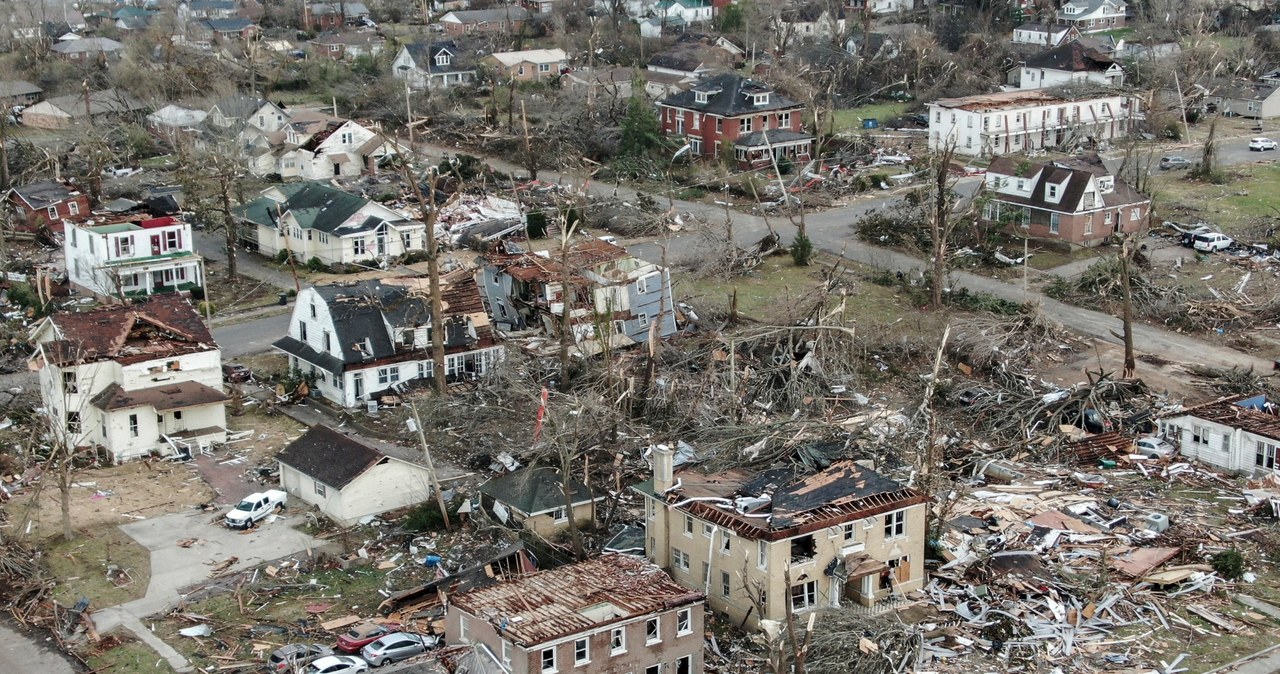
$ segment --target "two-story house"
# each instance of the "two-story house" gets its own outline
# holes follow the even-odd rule
[[[175,217],[160,217],[135,221],[66,223],[63,236],[64,256],[69,280],[75,290],[102,298],[121,299],[149,295],[162,292],[185,291],[204,287],[203,258],[195,253],[190,224]]]
[[[869,13],[876,16],[883,16],[893,14],[909,12],[915,9],[915,0],[848,0],[848,7],[850,11]]]
[[[236,16],[236,4],[234,0],[185,0],[177,4],[177,15],[182,21],[227,18]]]
[[[481,62],[491,68],[497,76],[503,79],[513,79],[519,81],[542,81],[557,77],[568,64],[568,56],[562,49],[542,49],[507,52],[496,52],[483,58]]]
[[[455,38],[462,35],[485,33],[512,34],[520,33],[530,16],[528,10],[518,5],[506,5],[490,9],[450,11],[439,18],[439,25],[443,26],[445,33],[449,36]]]
[[[675,21],[684,26],[703,24],[712,21],[714,10],[711,0],[660,0],[651,8],[654,15],[669,22]]]
[[[1085,83],[1119,88],[1124,82],[1124,69],[1109,56],[1077,41],[1072,41],[1031,57],[1010,71],[1010,81],[1024,90],[1066,86]]]
[[[279,105],[255,96],[236,94],[217,101],[208,111],[208,121],[214,127],[220,129],[237,129],[246,125],[251,126],[263,132],[272,133],[279,131],[283,128],[289,117],[288,112]]]
[[[1164,437],[1174,443],[1183,457],[1240,474],[1253,475],[1276,474],[1280,469],[1280,406],[1261,392],[1224,398],[1190,408],[1161,419],[1158,425]]]
[[[687,468],[674,475],[674,452],[663,444],[653,447],[654,478],[632,488],[645,498],[646,555],[685,587],[705,589],[709,605],[739,624],[757,625],[761,619],[784,621],[789,608],[796,613],[839,606],[845,602],[866,606],[922,588],[925,582],[924,564],[927,496],[851,460],[837,461],[824,470],[805,475],[790,467],[755,474],[739,468],[708,475]]]
[[[34,232],[45,226],[56,232],[61,231],[64,221],[76,221],[86,219],[90,214],[90,198],[76,186],[67,181],[42,181],[13,187],[7,192],[6,199],[18,226],[25,231]]]
[[[1057,12],[1057,21],[1059,25],[1072,26],[1084,33],[1099,32],[1122,28],[1126,25],[1127,3],[1122,0],[1069,0],[1061,5]]]
[[[461,53],[453,40],[428,43],[411,43],[403,45],[392,62],[392,73],[394,77],[405,80],[412,89],[440,88],[471,82],[475,77],[475,68],[459,59]]]
[[[1119,92],[1113,94],[1073,93],[1070,89],[1050,91],[1038,88],[939,100],[927,104],[929,119],[929,149],[935,152],[951,144],[956,154],[964,156],[993,156],[1041,149],[1086,147],[1128,135],[1135,120],[1143,119],[1138,97]]]
[[[376,173],[381,161],[404,150],[399,143],[354,121],[339,118],[317,111],[302,110],[288,112],[284,125],[279,131],[264,132],[252,126],[245,127],[240,133],[244,157],[250,172],[258,176],[278,175],[284,180],[320,180],[336,177],[349,177]]]
[[[992,198],[984,204],[983,217],[986,221],[1006,223],[1011,231],[1021,231],[1032,237],[1059,239],[1083,246],[1102,244],[1114,234],[1142,232],[1148,227],[1151,199],[1137,192],[1108,170],[1095,154],[1091,157],[1025,165],[1004,156],[993,159],[984,180]]]
[[[368,8],[363,2],[342,0],[342,2],[314,3],[304,2],[301,19],[302,27],[306,30],[322,32],[340,30],[346,25],[360,25],[366,22],[371,14]]]
[[[505,526],[529,530],[546,539],[552,539],[569,528],[571,519],[576,526],[588,528],[596,521],[596,504],[606,498],[604,493],[593,493],[588,486],[570,476],[566,478],[556,469],[548,466],[532,466],[494,477],[478,487],[481,508]],[[566,506],[565,490],[567,486],[571,507]]]
[[[490,315],[499,330],[543,329],[547,334],[560,334],[564,311],[568,311],[573,339],[579,351],[591,356],[601,350],[600,337],[607,335],[612,346],[624,346],[647,341],[655,323],[659,337],[669,336],[676,331],[669,270],[635,257],[622,248],[597,239],[589,239],[570,246],[566,256],[556,253],[492,253],[482,258],[480,276]],[[570,287],[567,294],[562,287],[567,277]]]
[[[502,671],[512,674],[546,674],[576,672],[629,672],[635,674],[694,674],[703,671],[703,614],[705,603],[702,593],[679,585],[660,569],[629,555],[608,554],[592,559],[454,594],[449,598],[445,632],[451,644],[466,644],[483,650]]]
[[[426,279],[399,278],[305,288],[297,298],[287,334],[272,345],[288,356],[291,370],[298,370],[314,379],[314,389],[329,400],[344,407],[355,407],[389,389],[398,389],[412,381],[433,379],[432,329],[443,329],[446,355],[445,377],[452,382],[481,376],[502,359],[502,347],[496,344],[473,277],[464,271],[441,277],[444,315],[437,320],[431,314]]]
[[[792,9],[782,11],[776,16],[774,30],[783,38],[804,40],[825,39],[846,34],[846,18],[844,5],[836,4],[833,8],[821,3],[800,4]]]
[[[365,56],[376,56],[382,53],[386,40],[380,35],[371,31],[332,33],[322,35],[307,42],[314,57],[332,60],[350,60]]]
[[[241,226],[242,240],[247,247],[271,258],[281,251],[288,251],[297,261],[306,262],[316,257],[326,264],[347,263],[378,263],[400,256],[409,251],[422,250],[425,243],[425,225],[407,215],[365,198],[316,182],[277,184],[264,190],[257,199],[233,208],[233,214]]]
[[[1080,30],[1072,25],[1050,24],[1034,22],[1019,25],[1013,30],[1012,41],[1016,48],[1028,48],[1050,49],[1081,37]]]
[[[183,294],[154,295],[142,303],[117,305],[78,313],[58,312],[37,323],[30,336],[36,348],[29,365],[38,372],[42,401],[56,435],[72,447],[104,447],[116,462],[154,455],[190,454],[197,447],[226,440],[225,404],[229,399],[223,388],[220,350],[195,309]]]
[[[688,143],[694,157],[715,157],[730,147],[736,160],[745,168],[764,168],[777,161],[808,161],[814,137],[804,132],[803,105],[780,94],[764,83],[730,73],[708,78],[691,88],[663,99],[657,104],[664,133]]]

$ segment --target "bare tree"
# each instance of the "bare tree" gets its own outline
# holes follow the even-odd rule
[[[402,158],[401,171],[403,177],[410,185],[418,204],[420,220],[425,224],[425,251],[428,264],[428,276],[431,311],[431,332],[433,367],[433,386],[436,393],[443,396],[448,392],[446,377],[445,331],[439,262],[440,248],[436,239],[435,228],[438,216],[438,209],[435,202],[437,174],[434,167],[429,167],[426,172],[427,193],[425,199],[420,184],[407,158]]]
[[[236,139],[224,138],[199,151],[187,147],[185,143],[180,143],[178,152],[181,166],[178,175],[197,218],[206,222],[209,230],[222,233],[226,250],[228,282],[234,283],[238,278],[237,255],[240,229],[233,212],[232,199],[240,200],[250,177]]]

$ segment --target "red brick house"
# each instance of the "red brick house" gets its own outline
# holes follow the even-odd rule
[[[529,20],[529,11],[519,5],[509,5],[490,9],[477,10],[451,11],[441,17],[439,23],[450,37],[456,37],[467,34],[486,33],[514,34],[522,31],[525,22]]]
[[[50,225],[51,231],[60,232],[63,219],[81,221],[90,215],[90,202],[88,196],[69,183],[50,181],[44,181],[15,187],[9,190],[6,199],[14,214],[16,222],[21,223],[18,228],[27,231],[36,231],[43,225]]]
[[[348,60],[363,56],[375,56],[381,53],[385,47],[386,39],[374,32],[349,32],[322,35],[308,42],[314,57],[332,60]]]
[[[369,10],[364,3],[351,0],[335,0],[331,2],[321,3],[304,2],[302,12],[301,22],[304,30],[310,30],[320,32],[340,31],[344,25],[355,25],[362,24],[369,16]]]
[[[774,91],[766,84],[730,73],[707,78],[691,89],[669,96],[658,103],[662,126],[665,134],[687,140],[694,157],[715,157],[725,150],[724,144],[730,144],[736,160],[745,168],[763,168],[772,166],[774,156],[779,160],[806,161],[811,157],[813,136],[803,132],[803,105]]]
[[[1148,227],[1151,199],[1139,193],[1109,171],[1097,156],[1087,158],[1054,161],[1022,168],[1017,160],[1000,156],[993,160],[985,177],[985,186],[994,196],[983,208],[983,218],[988,221],[1003,221],[1032,237],[1058,239],[1082,246],[1097,246],[1115,233],[1141,232]]]

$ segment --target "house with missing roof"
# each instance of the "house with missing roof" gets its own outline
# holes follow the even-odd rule
[[[646,556],[687,588],[707,589],[707,603],[736,623],[757,627],[761,619],[784,621],[789,608],[797,614],[845,605],[867,606],[920,589],[925,583],[924,559],[928,497],[852,460],[839,460],[820,472],[803,474],[795,466],[755,473],[740,468],[705,475],[690,467],[674,472],[674,451],[661,445],[652,448],[653,478],[632,488],[645,500]]]
[[[75,291],[106,299],[122,299],[168,292],[182,292],[204,287],[204,259],[194,251],[194,243],[190,224],[178,218],[166,216],[133,221],[99,222],[65,223],[63,240],[64,254],[69,281]]]
[[[551,335],[560,335],[563,315],[567,309],[576,352],[592,356],[605,348],[600,337],[608,336],[608,346],[623,347],[646,342],[653,332],[661,339],[676,332],[669,270],[633,256],[624,249],[598,239],[587,239],[571,246],[567,253],[567,271],[562,256],[545,253],[491,253],[481,258],[480,282],[490,315],[497,329],[508,331],[540,329]],[[567,275],[570,287],[567,293],[562,288]]]
[[[392,75],[407,82],[411,89],[419,90],[427,88],[448,87],[472,81],[475,77],[475,67],[465,62],[465,57],[453,40],[426,43],[410,43],[403,45],[392,62]]]
[[[1260,392],[1223,398],[1187,409],[1160,419],[1158,425],[1162,435],[1178,448],[1182,457],[1240,474],[1253,475],[1273,474],[1280,470],[1280,404]]]
[[[1082,91],[1037,89],[1013,91],[939,100],[927,104],[929,120],[929,150],[937,151],[950,144],[959,156],[992,156],[1055,148],[1067,150],[1095,146],[1112,139],[1127,136],[1136,121],[1144,118],[1139,98],[1122,92],[1106,93],[1087,90]]]
[[[61,231],[63,222],[83,220],[91,214],[89,196],[69,181],[42,181],[13,187],[6,194],[7,205],[14,217],[16,228],[34,233],[44,225],[55,231]]]
[[[1061,240],[1083,246],[1099,245],[1115,234],[1144,232],[1148,227],[1151,199],[1135,190],[1108,169],[1096,155],[1060,160],[1029,165],[1003,156],[993,159],[983,181],[992,196],[983,206],[982,218],[988,222],[1005,223],[1010,231],[1023,233],[1028,236]]]
[[[241,151],[249,171],[260,178],[275,174],[283,180],[322,180],[334,177],[349,177],[376,173],[380,162],[403,151],[403,147],[394,140],[351,120],[342,119],[322,112],[309,110],[282,111],[284,119],[279,127],[268,131],[250,123],[240,130]],[[256,121],[258,112],[249,118]]]
[[[426,239],[425,224],[377,202],[316,182],[301,182],[275,185],[264,190],[258,198],[233,208],[233,217],[239,222],[242,245],[271,258],[281,251],[288,251],[298,262],[305,263],[315,257],[325,264],[358,263],[374,266],[398,257],[410,251],[422,250]]]
[[[1124,70],[1112,57],[1077,41],[1072,41],[1033,56],[1009,71],[1009,82],[1024,90],[1066,86],[1080,84],[1091,84],[1110,87],[1121,87],[1124,82]]]
[[[156,454],[161,456],[190,455],[211,443],[226,440],[225,403],[230,399],[223,390],[221,353],[206,325],[184,294],[152,295],[142,303],[117,305],[81,312],[57,312],[39,322],[30,333],[35,349],[28,365],[38,373],[41,397],[56,436],[73,447],[102,447],[115,463]]]
[[[605,499],[605,494],[592,494],[588,486],[570,477],[568,485],[572,507],[566,506],[565,483],[557,469],[544,466],[536,466],[522,469],[492,478],[479,487],[481,508],[506,526],[526,529],[549,539],[568,529],[571,518],[579,528],[594,524],[597,504]]]
[[[568,65],[568,56],[562,49],[540,49],[509,52],[496,52],[481,59],[481,63],[489,67],[500,78],[521,81],[541,81],[558,77],[563,69]]]
[[[289,444],[275,457],[279,467],[280,485],[293,498],[316,507],[321,513],[341,526],[352,526],[364,518],[424,502],[431,497],[429,470],[419,464],[389,455],[352,437],[321,424],[312,427],[300,437]]]
[[[467,644],[491,661],[500,671],[521,674],[568,672],[630,672],[636,674],[694,674],[703,671],[704,594],[681,586],[659,568],[629,555],[607,554],[593,559],[510,579],[449,596],[445,632],[450,644]]]
[[[397,391],[414,384],[424,384],[434,378],[435,366],[432,351],[432,330],[443,329],[446,356],[445,377],[451,382],[467,380],[484,375],[503,358],[503,348],[496,343],[473,277],[463,270],[441,277],[444,316],[432,317],[427,279],[403,277],[305,288],[296,299],[287,334],[272,345],[287,356],[290,370],[296,370],[313,380],[313,389],[335,404],[348,408],[361,405],[387,391]]]
[[[1050,49],[1080,37],[1082,32],[1074,26],[1033,22],[1019,25],[1013,30],[1012,41],[1016,48],[1031,48]]]
[[[714,158],[730,147],[741,168],[767,168],[778,162],[807,162],[811,156],[814,137],[804,132],[803,105],[784,96],[763,82],[745,78],[735,73],[728,73],[705,79],[687,90],[662,99],[657,105],[664,134],[689,145],[692,156]]]

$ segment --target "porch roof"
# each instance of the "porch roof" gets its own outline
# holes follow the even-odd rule
[[[734,147],[753,149],[811,144],[815,137],[811,135],[784,129],[773,129],[764,131],[760,131],[741,136],[734,141]]]

